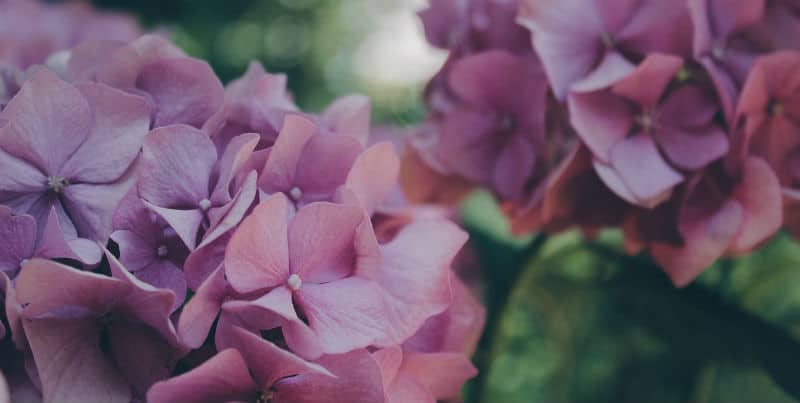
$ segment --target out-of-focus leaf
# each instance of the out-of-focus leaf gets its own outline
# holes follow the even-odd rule
[[[487,382],[481,402],[525,403],[546,402],[710,402],[747,401],[795,402],[777,383],[792,388],[789,378],[800,373],[800,359],[794,359],[800,352],[800,346],[776,324],[776,318],[757,316],[756,304],[743,311],[732,298],[737,295],[749,295],[741,285],[752,283],[739,278],[744,265],[730,269],[730,273],[681,290],[673,289],[661,272],[647,259],[627,257],[597,243],[587,244],[567,234],[572,239],[552,239],[519,279],[507,305],[493,345]],[[707,287],[724,281],[732,291],[724,300]],[[783,262],[784,252],[777,251],[775,259]]]

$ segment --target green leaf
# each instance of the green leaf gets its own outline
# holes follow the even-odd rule
[[[793,310],[788,308],[795,302],[787,302],[780,315],[768,315],[767,308],[776,304],[770,291],[757,291],[758,285],[768,282],[777,288],[790,278],[775,269],[753,277],[745,271],[762,265],[756,260],[744,260],[724,275],[717,273],[683,290],[675,290],[656,266],[647,259],[626,256],[608,245],[615,244],[613,235],[598,242],[586,243],[572,233],[548,242],[518,280],[502,314],[489,356],[489,367],[480,401],[491,402],[711,402],[744,401],[796,402],[783,388],[795,388],[793,380],[800,372],[800,346],[780,325]],[[800,270],[800,253],[777,250],[768,255],[789,268],[792,259],[799,259],[794,267]],[[726,284],[724,298],[712,287]],[[769,245],[781,249],[789,246]]]

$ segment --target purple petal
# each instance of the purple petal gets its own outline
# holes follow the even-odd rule
[[[142,89],[153,97],[157,106],[154,122],[154,127],[160,127],[172,124],[185,124],[200,128],[221,106],[224,99],[224,87],[208,64],[203,61],[187,58],[162,59],[143,67],[136,81],[136,87]]]
[[[145,100],[137,96],[129,95],[121,91],[99,84],[86,83],[77,86],[93,110],[94,122],[87,138],[65,164],[61,170],[60,175],[77,181],[95,183],[104,183],[116,180],[125,173],[138,154],[143,141],[149,129],[149,108]]]
[[[36,222],[33,217],[26,215],[12,215],[11,210],[5,206],[0,206],[0,272],[6,272],[13,276],[19,268],[22,261],[33,256],[34,248],[36,240]]]
[[[359,141],[362,146],[366,146],[370,132],[370,125],[371,103],[369,97],[356,94],[342,96],[337,99],[324,110],[320,116],[320,120],[323,126],[329,131],[336,134],[352,137]]]
[[[131,391],[112,361],[100,349],[100,336],[93,318],[77,319],[52,319],[24,320],[25,329],[38,370],[42,385],[45,402],[125,403],[129,403],[131,399]]]
[[[174,125],[153,130],[147,137],[144,142],[138,187],[140,197],[153,204],[160,207],[185,209],[198,207],[200,201],[209,197],[209,180],[214,164],[217,160],[216,148],[206,134],[189,126],[181,125]]]
[[[79,147],[91,132],[92,112],[86,99],[75,87],[63,81],[47,69],[38,69],[0,114],[0,119],[9,121],[15,130],[5,131],[0,139],[0,147],[9,153],[34,165],[47,174],[56,175],[69,158]]]
[[[604,91],[595,93],[579,94],[574,93],[569,96],[570,121],[581,138],[597,158],[605,162],[610,161],[612,146],[627,136],[634,122],[634,109],[622,99]]]
[[[227,294],[227,283],[225,279],[224,268],[220,265],[200,286],[195,294],[184,307],[178,321],[177,330],[183,344],[190,348],[195,349],[200,347],[208,335],[212,326],[220,311],[222,303]]]
[[[294,184],[298,163],[303,149],[308,141],[313,137],[317,130],[316,124],[301,115],[291,114],[285,117],[281,133],[276,140],[259,179],[259,188],[269,193],[290,190]]]
[[[616,143],[611,152],[611,163],[631,192],[637,199],[639,204],[646,207],[653,207],[664,193],[669,192],[672,188],[683,180],[683,176],[667,165],[660,154],[654,142],[648,135],[641,134]]]

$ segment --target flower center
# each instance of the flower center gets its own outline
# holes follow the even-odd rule
[[[303,194],[302,190],[299,187],[295,186],[290,189],[289,194],[290,198],[295,201],[299,201]]]
[[[650,132],[655,125],[655,119],[653,115],[652,111],[644,111],[636,117],[636,121],[644,132]]]
[[[712,46],[711,53],[712,57],[716,59],[717,60],[722,60],[725,58],[726,52],[726,47],[724,43],[717,43]]]
[[[676,74],[676,80],[679,82],[684,82],[688,81],[691,77],[691,74],[689,70],[684,67],[681,67]]]
[[[287,285],[291,290],[295,291],[299,290],[302,284],[302,281],[299,275],[295,274],[291,274],[287,280]]]
[[[511,115],[504,115],[500,120],[500,127],[502,131],[507,132],[512,132],[516,130],[517,126],[517,120],[515,116]]]
[[[779,118],[784,116],[785,112],[785,105],[780,102],[776,102],[771,105],[770,110],[770,115],[775,118]]]
[[[265,391],[259,391],[255,403],[271,403],[272,401],[273,393],[270,389],[270,391],[263,392]]]
[[[206,198],[199,201],[198,205],[203,212],[208,211],[212,206],[212,205],[211,201],[207,198]]]
[[[162,258],[167,256],[168,254],[168,249],[166,245],[159,245],[156,252],[157,254],[157,256]]]
[[[605,32],[601,34],[601,40],[603,44],[606,48],[614,48],[616,44],[615,40],[612,34],[607,32]]]
[[[59,194],[63,192],[64,188],[68,186],[70,182],[66,178],[59,176],[48,176],[47,179],[47,186],[49,190],[55,193]]]

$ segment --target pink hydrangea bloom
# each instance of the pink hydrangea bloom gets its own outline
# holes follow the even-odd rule
[[[523,0],[519,21],[532,31],[534,47],[543,64],[556,96],[563,100],[570,90],[589,91],[605,87],[630,73],[644,56],[652,52],[661,52],[688,56],[691,52],[691,22],[684,0],[666,2],[658,0],[650,0],[635,2],[620,0],[608,1],[586,0],[573,0],[554,2],[542,0]]]
[[[680,78],[684,64],[681,58],[662,54],[651,54],[628,76],[616,82],[608,89],[585,93],[574,92],[569,96],[570,120],[583,141],[593,151],[595,169],[606,185],[622,198],[636,205],[652,208],[670,197],[673,188],[684,180],[684,173],[699,170],[725,155],[730,147],[725,128],[713,121],[719,108],[713,90]]]

